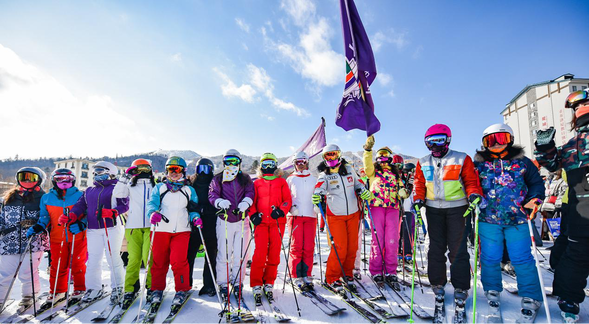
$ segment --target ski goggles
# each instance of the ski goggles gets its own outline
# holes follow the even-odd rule
[[[589,92],[585,90],[581,90],[570,93],[566,100],[565,107],[568,108],[572,108],[577,104],[581,102],[589,99]]]
[[[437,134],[426,137],[425,140],[426,146],[430,147],[437,146],[443,146],[447,144],[448,138],[446,135],[442,134]]]
[[[22,173],[18,173],[17,177],[19,182],[38,182],[40,178],[39,175],[31,172],[20,172]]]
[[[210,165],[202,164],[204,165],[198,165],[197,168],[197,174],[207,174],[207,175],[212,173],[212,169]]]
[[[327,153],[323,154],[323,158],[327,161],[333,161],[339,159],[341,155],[341,152],[339,151],[331,151],[329,152],[325,152]]]
[[[148,173],[152,172],[152,167],[148,165],[138,165],[136,169],[135,168],[135,172],[136,174],[143,173]]]
[[[512,137],[510,133],[505,132],[501,132],[499,133],[495,133],[487,135],[488,136],[483,137],[482,142],[483,146],[489,148],[487,147],[492,147],[496,145],[506,145],[512,142]]]
[[[227,157],[223,160],[223,164],[226,166],[233,165],[233,166],[237,166],[241,163],[241,159],[240,159],[237,157]]]
[[[377,156],[389,157],[391,153],[387,150],[386,149],[382,149],[382,150],[377,151]]]
[[[265,160],[261,162],[261,168],[263,169],[274,168],[278,165],[277,164],[275,160]]]
[[[93,170],[93,175],[100,175],[108,173],[109,170],[107,168],[99,167],[95,167]]]
[[[390,163],[392,161],[391,157],[387,156],[381,156],[383,155],[376,157],[376,161],[379,163]]]
[[[174,165],[168,165],[170,166],[166,166],[166,171],[169,173],[176,173],[178,174],[183,172],[184,168],[182,166]]]
[[[56,183],[65,182],[73,182],[74,180],[74,176],[70,175],[56,175],[53,177],[53,181],[58,182]]]
[[[304,165],[308,163],[308,160],[304,159],[298,159],[294,161],[294,164],[297,165]]]

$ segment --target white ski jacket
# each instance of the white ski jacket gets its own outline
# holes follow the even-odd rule
[[[198,198],[193,187],[185,185],[177,192],[169,191],[165,183],[158,183],[152,191],[151,198],[148,204],[148,214],[150,215],[154,212],[159,212],[167,218],[170,222],[166,223],[163,219],[157,226],[156,231],[172,233],[191,232],[190,217],[187,207],[189,199],[195,203],[198,203]],[[161,198],[163,194],[163,199]]]
[[[314,210],[314,206],[312,202],[312,196],[318,179],[312,175],[307,169],[301,172],[295,171],[286,179],[292,196],[292,206],[290,212],[290,216],[299,216],[316,217],[316,211]]]
[[[150,179],[138,179],[135,186],[131,186],[131,182],[126,184],[121,181],[116,184],[113,190],[113,198],[129,198],[129,209],[127,213],[127,221],[125,226],[127,229],[146,228],[150,228],[150,214],[148,214],[148,203],[150,199],[153,188]]]

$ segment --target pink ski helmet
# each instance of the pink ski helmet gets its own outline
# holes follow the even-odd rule
[[[445,134],[448,138],[448,143],[450,143],[452,135],[450,128],[447,125],[443,124],[436,124],[432,126],[426,131],[424,138],[426,138],[432,135],[441,134]]]
[[[435,124],[429,128],[426,132],[424,139],[426,145],[431,152],[434,157],[440,158],[446,155],[449,149],[449,145],[451,141],[451,136],[452,136],[450,128],[446,125],[442,124]]]

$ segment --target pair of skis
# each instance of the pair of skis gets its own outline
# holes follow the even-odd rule
[[[5,320],[2,322],[7,323],[12,323],[16,321],[18,319],[28,310],[33,306],[32,302],[31,304],[25,305],[19,305],[19,306],[15,313]],[[52,308],[50,303],[48,308],[46,308],[46,303],[43,303],[37,310],[37,316],[38,316],[48,309]],[[38,297],[42,298],[48,295],[49,294],[45,292]],[[26,316],[29,317],[34,318],[34,315],[30,315]],[[7,306],[9,305],[8,303]]]
[[[277,306],[274,299],[266,297],[268,302],[271,308],[271,312],[267,311],[263,303],[257,304],[256,302],[256,311],[258,315],[259,321],[262,323],[269,323],[267,314],[271,314],[277,321],[281,323],[289,322],[292,320],[286,316],[284,312]]]
[[[326,299],[322,296],[318,294],[313,288],[307,287],[301,287],[295,284],[295,288],[304,296],[310,299],[312,303],[316,306],[327,315],[332,316],[339,314],[347,309],[337,306]]]
[[[79,300],[74,304],[66,305],[56,312],[45,318],[40,321],[43,323],[61,323],[89,307],[100,300],[108,296],[110,296],[110,292],[105,292],[102,290],[96,298],[89,300]]]
[[[132,323],[154,323],[156,317],[158,313],[162,303],[165,296],[165,290],[160,302],[146,301],[141,311],[140,315],[136,316]],[[172,323],[182,309],[190,298],[194,290],[190,290],[187,294],[185,298],[181,303],[172,305],[168,316],[164,319],[163,323]]]

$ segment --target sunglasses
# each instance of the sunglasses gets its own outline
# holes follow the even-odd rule
[[[261,162],[261,168],[264,169],[268,168],[272,168],[276,167],[276,161],[272,160],[265,160]]]
[[[226,166],[232,165],[235,166],[239,165],[241,162],[241,160],[239,158],[235,157],[228,157],[223,160],[223,164]]]
[[[73,182],[74,178],[72,175],[56,175],[53,177],[53,181],[60,183],[61,182]]]
[[[323,155],[324,159],[330,161],[338,159],[340,156],[340,152],[336,151],[330,151],[332,152],[327,152]]]
[[[183,167],[175,165],[171,165],[166,167],[166,171],[169,173],[182,173],[184,169]]]
[[[565,108],[571,108],[575,105],[581,101],[588,100],[589,98],[589,92],[585,90],[581,90],[570,93],[566,100]]]
[[[22,172],[18,174],[18,181],[21,182],[38,182],[39,180],[39,175],[29,172]]]
[[[492,147],[496,145],[506,145],[512,142],[512,137],[510,133],[504,132],[499,132],[501,133],[496,133],[485,136],[482,140],[483,146],[486,147]]]
[[[212,173],[212,169],[211,166],[207,165],[198,165],[197,168],[197,174],[208,174]]]
[[[428,147],[437,146],[442,146],[447,144],[447,140],[448,138],[446,135],[442,134],[435,134],[437,135],[432,135],[425,138],[425,142]]]
[[[108,169],[100,167],[96,167],[95,169],[94,167],[93,174],[96,175],[100,175],[104,174],[108,172]]]
[[[309,162],[305,159],[299,159],[297,160],[296,160],[293,162],[297,165],[304,165],[308,163]]]

